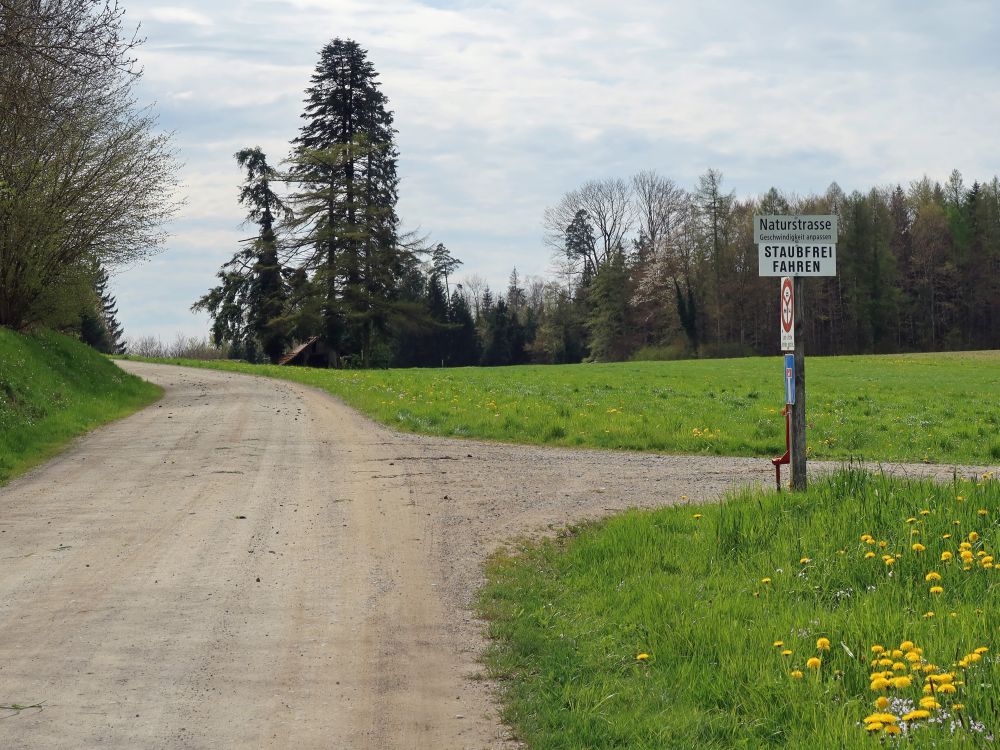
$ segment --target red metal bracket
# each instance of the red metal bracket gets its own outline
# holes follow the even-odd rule
[[[790,409],[786,404],[781,414],[785,417],[786,425],[786,451],[783,456],[770,459],[774,466],[776,474],[776,488],[779,493],[781,490],[781,465],[790,463]]]

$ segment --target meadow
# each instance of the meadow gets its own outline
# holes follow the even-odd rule
[[[1000,725],[997,611],[1000,607],[1000,568],[993,563],[1000,539],[1000,483],[991,475],[947,485],[901,481],[848,468],[796,495],[745,491],[712,505],[632,512],[571,530],[556,539],[517,545],[492,560],[479,606],[494,639],[486,658],[491,674],[503,686],[504,718],[533,750],[596,748],[809,748],[813,750],[889,746],[968,748],[988,747]]]
[[[125,416],[160,398],[162,389],[124,372],[106,357],[76,340],[50,332],[26,336],[0,327],[0,485],[59,452],[71,439],[98,426]]]
[[[350,371],[252,365],[227,361],[167,360],[177,364],[218,368],[288,379],[327,390],[372,418],[398,429],[429,434],[525,443],[692,454],[775,456],[784,452],[782,363],[779,357],[765,358],[520,367]],[[807,358],[808,453],[816,459],[988,464],[1000,460],[1000,352]]]

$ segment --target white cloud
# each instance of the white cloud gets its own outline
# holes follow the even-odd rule
[[[172,6],[158,6],[152,8],[148,11],[149,17],[156,21],[163,23],[180,24],[208,27],[213,25],[212,19],[202,13],[186,7]]]

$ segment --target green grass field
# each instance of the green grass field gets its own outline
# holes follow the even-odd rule
[[[96,351],[72,339],[52,333],[27,336],[0,327],[0,484],[54,455],[71,439],[100,425],[127,415],[159,398],[161,389],[125,373]]]
[[[479,604],[494,639],[486,661],[505,691],[504,717],[532,750],[599,748],[787,748],[815,750],[888,746],[968,748],[991,746],[985,738],[1000,729],[997,613],[1000,609],[1000,570],[991,559],[1000,543],[1000,481],[987,479],[946,486],[905,482],[848,470],[815,484],[805,495],[742,492],[716,505],[632,512],[581,528],[558,539],[527,544],[493,560]],[[934,700],[922,715],[921,699]]]
[[[773,456],[784,452],[782,364],[779,357],[744,359],[490,368],[335,371],[248,365],[225,361],[204,362],[171,360],[178,364],[213,367],[288,379],[326,389],[375,419],[399,429],[430,434],[529,443],[694,454]],[[807,358],[809,456],[819,459],[862,458],[866,460],[980,464],[1000,462],[1000,352]]]

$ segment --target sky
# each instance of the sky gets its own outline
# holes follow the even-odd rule
[[[1000,5],[991,0],[939,2],[920,0],[737,1],[471,0],[223,0],[164,3],[153,0],[125,0],[127,24],[142,26],[140,101],[153,106],[181,161],[179,197],[185,198],[161,253],[142,265],[114,272],[112,285],[127,338],[206,336],[211,322],[188,307],[216,283],[215,274],[254,228],[241,225],[245,211],[236,201],[241,176],[232,154],[244,147],[260,146],[274,164],[286,159],[301,122],[304,93],[323,46],[336,37],[353,39],[367,50],[396,119],[400,182],[398,211],[403,227],[445,244],[464,264],[456,276],[477,274],[501,289],[515,265],[521,275],[547,276],[551,254],[543,243],[543,210],[591,178],[626,177],[649,168],[689,189],[709,167],[723,172],[724,186],[744,198],[774,187],[791,194],[823,193],[833,180],[847,191],[929,177],[943,181],[957,168],[970,183],[1000,174]]]

